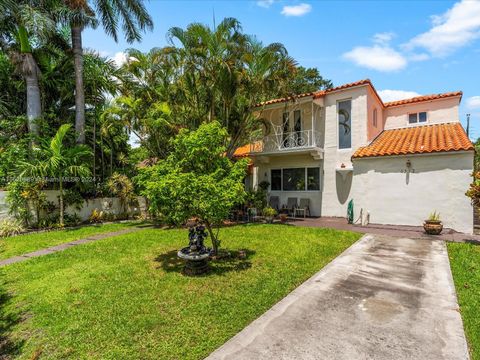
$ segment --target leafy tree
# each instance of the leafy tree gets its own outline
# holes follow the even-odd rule
[[[82,35],[83,29],[87,27],[96,27],[100,21],[106,33],[118,41],[119,22],[121,23],[127,42],[131,43],[140,40],[142,31],[153,28],[153,23],[145,8],[142,0],[118,0],[114,1],[106,0],[64,0],[69,11],[64,15],[68,20],[71,29],[72,45],[74,58],[75,78],[75,128],[78,135],[77,143],[85,143],[85,97],[83,79],[84,73]]]
[[[144,190],[142,192],[150,202],[150,207],[153,212],[160,214],[169,222],[179,225],[185,223],[190,217],[196,217],[204,223],[210,235],[214,253],[217,253],[219,245],[218,234],[214,234],[214,227],[220,226],[223,220],[227,218],[232,207],[239,202],[243,201],[245,194],[243,180],[246,174],[247,160],[241,160],[235,163],[225,156],[226,149],[225,145],[228,135],[226,130],[217,121],[201,125],[195,132],[183,128],[173,142],[173,151],[165,160],[161,160],[157,165],[148,169],[138,177]]]
[[[291,93],[295,94],[299,94],[313,92],[320,90],[328,89],[333,87],[332,81],[323,78],[317,68],[306,68],[301,66],[297,68],[293,80],[290,84],[290,89]]]
[[[56,134],[51,140],[49,144],[45,144],[43,148],[36,150],[37,154],[36,159],[30,162],[22,161],[20,164],[20,179],[26,176],[39,177],[51,177],[58,181],[59,192],[60,222],[60,226],[64,226],[64,182],[66,177],[88,177],[91,173],[89,168],[85,163],[85,159],[91,155],[90,150],[84,145],[79,145],[67,147],[64,143],[67,134],[72,125],[64,124],[58,130]]]

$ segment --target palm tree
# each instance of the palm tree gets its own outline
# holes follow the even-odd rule
[[[85,98],[83,82],[83,57],[82,34],[83,29],[90,26],[95,28],[98,23],[97,17],[98,17],[106,33],[118,42],[118,32],[119,22],[122,22],[122,28],[128,43],[141,40],[141,32],[153,29],[153,23],[151,18],[144,7],[143,0],[93,0],[93,6],[92,7],[89,0],[64,0],[65,3],[69,10],[67,16],[71,30],[73,54],[74,58],[75,78],[75,129],[78,136],[77,143],[85,144]]]
[[[91,175],[90,170],[83,161],[92,154],[86,145],[78,145],[71,147],[66,147],[64,143],[65,138],[72,125],[68,124],[63,124],[58,130],[56,134],[51,140],[49,144],[38,150],[39,159],[31,162],[20,162],[20,173],[19,177],[28,176],[53,177],[58,181],[59,189],[60,226],[64,226],[64,178],[69,176],[78,177],[86,177]]]
[[[231,157],[237,147],[245,141],[248,134],[254,131],[261,122],[253,118],[253,105],[268,98],[288,91],[288,84],[296,70],[296,62],[291,58],[283,45],[276,43],[265,46],[254,37],[243,34],[240,23],[235,18],[225,18],[214,30],[203,24],[193,23],[185,29],[175,27],[170,29],[168,35],[171,45],[174,46],[179,58],[182,76],[179,80],[182,91],[177,100],[187,104],[186,109],[198,109],[189,116],[198,123],[207,120],[217,119],[229,131],[230,143],[227,149],[227,156]],[[176,47],[175,42],[179,43],[180,47]]]
[[[12,61],[16,66],[17,71],[21,74],[25,81],[26,85],[26,96],[27,100],[26,113],[30,133],[37,135],[39,134],[37,122],[42,115],[42,106],[39,82],[40,72],[34,53],[33,43],[41,44],[46,42],[49,34],[55,31],[56,27],[55,23],[49,16],[46,11],[33,1],[20,1],[19,3],[5,2],[0,9],[0,48],[9,54]]]

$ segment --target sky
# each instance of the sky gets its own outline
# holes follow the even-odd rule
[[[140,43],[129,44],[120,39],[118,43],[106,35],[101,27],[95,30],[86,29],[83,40],[84,47],[96,50],[102,55],[110,57],[121,63],[124,58],[124,50],[131,47],[144,51],[167,45],[166,34],[169,28],[176,26],[184,28],[192,22],[199,22],[212,26],[226,17],[235,17],[241,22],[244,32],[255,35],[265,44],[276,42],[282,43],[301,66],[318,68],[323,77],[332,80],[335,86],[367,78],[371,80],[385,102],[420,95],[462,90],[463,94],[459,115],[466,128],[466,114],[470,113],[470,138],[477,139],[480,135],[480,0],[437,1],[325,1],[295,0],[175,1],[151,0],[145,4],[154,21],[154,30],[144,35]]]

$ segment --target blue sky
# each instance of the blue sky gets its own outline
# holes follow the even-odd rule
[[[471,113],[471,138],[480,137],[480,0],[440,1],[330,1],[287,0],[241,1],[168,1],[152,0],[146,4],[155,24],[155,31],[145,34],[142,42],[130,45],[123,41],[116,43],[103,33],[103,29],[86,30],[84,34],[84,46],[121,61],[122,53],[126,48],[133,47],[146,51],[153,47],[165,46],[167,30],[173,26],[185,27],[193,21],[213,25],[214,13],[217,22],[226,17],[235,17],[241,21],[244,32],[256,35],[263,43],[282,42],[301,66],[317,67],[323,76],[331,79],[336,86],[369,77],[386,101],[425,94],[462,90],[464,94],[460,110],[460,116],[465,127],[465,113]]]

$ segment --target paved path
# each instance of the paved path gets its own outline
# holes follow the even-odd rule
[[[455,293],[445,242],[441,241],[392,237],[383,235],[365,235],[362,239],[213,353],[207,359],[233,359],[237,360],[272,359],[403,359],[442,360],[468,359],[468,352]]]
[[[69,242],[46,248],[42,249],[32,252],[13,257],[0,261],[0,267],[24,261],[34,257],[38,257],[61,251],[65,250],[71,247],[95,241],[100,240],[111,237],[125,234],[141,230],[142,228],[128,228],[130,229],[125,229],[111,232],[96,234],[80,239]]]

